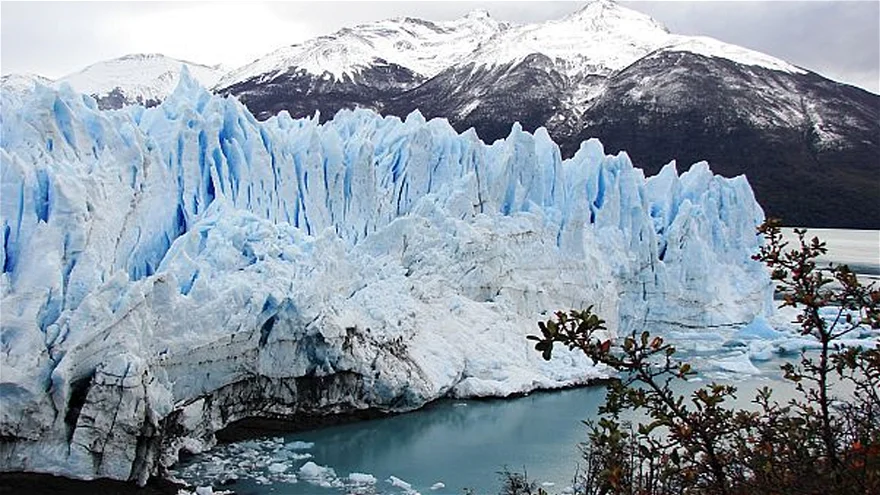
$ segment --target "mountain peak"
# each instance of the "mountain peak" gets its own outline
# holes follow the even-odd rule
[[[186,66],[188,70],[188,76],[209,87],[217,81],[222,70],[156,53],[135,53],[95,63],[78,72],[70,74],[60,79],[59,83],[66,82],[78,91],[95,96],[101,105],[105,105],[109,108],[116,108],[124,104],[137,102],[141,103],[160,102],[173,92],[180,79],[181,67]],[[123,99],[117,102],[118,97],[114,97],[113,103],[101,103],[102,98],[118,92]]]
[[[0,76],[0,87],[4,94],[23,94],[33,91],[36,86],[48,86],[52,84],[52,80],[39,75],[31,73],[13,73]]]
[[[534,54],[542,54],[552,61],[565,60],[562,68],[571,77],[587,74],[606,75],[629,65],[640,58],[670,42],[670,36],[667,29],[649,16],[621,6],[610,0],[596,0],[583,5],[580,9],[561,19],[512,27],[490,44],[482,45],[463,62],[481,66],[495,66],[519,62]]]
[[[575,13],[592,9],[594,10],[599,9],[607,9],[622,8],[618,3],[613,0],[588,0],[583,6],[575,12]]]
[[[487,20],[491,18],[489,11],[485,9],[474,9],[466,14],[463,18],[474,20]]]
[[[583,25],[592,30],[616,30],[633,31],[646,29],[662,31],[668,33],[668,29],[659,22],[645,14],[622,6],[612,0],[592,0],[576,11],[564,18],[563,22],[575,23]]]
[[[131,54],[127,54],[117,58],[117,60],[133,60],[137,61],[142,60],[157,59],[170,58],[163,54],[159,53],[133,53]]]

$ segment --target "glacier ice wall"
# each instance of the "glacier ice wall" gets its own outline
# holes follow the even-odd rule
[[[343,111],[321,126],[316,119],[293,120],[285,113],[260,123],[236,99],[213,96],[185,76],[172,96],[158,107],[102,112],[88,96],[39,86],[32,95],[3,95],[0,144],[2,223],[0,427],[0,469],[54,472],[82,478],[105,477],[143,481],[175,461],[179,450],[196,451],[212,444],[214,431],[247,416],[291,418],[368,409],[391,411],[412,409],[438,397],[499,395],[584,383],[602,374],[580,355],[565,352],[544,363],[524,338],[549,311],[595,305],[614,331],[674,326],[695,332],[747,323],[770,308],[768,277],[749,257],[759,243],[754,230],[763,215],[745,178],[721,179],[700,162],[679,176],[673,163],[648,180],[623,153],[608,157],[597,140],[586,141],[574,158],[565,161],[543,128],[531,135],[514,124],[509,137],[487,146],[471,131],[458,135],[446,121],[412,114],[404,121],[366,111]]]

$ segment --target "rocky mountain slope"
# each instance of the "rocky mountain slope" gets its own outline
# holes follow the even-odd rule
[[[626,149],[636,164],[652,174],[671,159],[687,164],[706,158],[726,173],[746,173],[768,215],[781,217],[790,225],[880,229],[880,96],[839,83],[767,55],[708,38],[673,35],[654,19],[606,0],[595,0],[563,19],[528,25],[501,24],[481,12],[447,24],[399,18],[356,27],[277,52],[221,79],[216,91],[237,96],[261,119],[285,109],[296,117],[320,113],[325,120],[342,108],[365,107],[402,118],[417,107],[427,117],[445,117],[460,132],[472,127],[488,142],[506,136],[516,120],[529,132],[544,126],[570,157],[586,137],[597,136],[613,151]],[[415,46],[420,59],[400,48]],[[450,38],[462,49],[450,52]]]

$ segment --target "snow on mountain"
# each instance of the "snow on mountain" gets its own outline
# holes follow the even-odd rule
[[[774,57],[752,50],[727,43],[706,36],[683,36],[679,35],[674,37],[672,42],[663,47],[664,51],[677,52],[688,52],[709,57],[723,58],[742,65],[762,67],[777,71],[799,74],[807,74],[805,70]]]
[[[724,58],[746,65],[753,65],[786,72],[805,73],[801,69],[771,56],[702,36],[688,36],[672,34],[667,28],[649,16],[621,6],[610,0],[594,0],[565,18],[511,28],[495,37],[491,43],[486,43],[459,63],[490,67],[518,63],[533,54],[542,54],[555,61],[561,72],[569,76],[600,75],[605,76],[622,69],[657,50],[688,51],[706,56]]]
[[[444,22],[434,22],[410,18],[395,18],[343,29],[332,35],[323,36],[277,50],[223,76],[216,86],[224,88],[250,80],[269,81],[292,69],[341,81],[381,61],[392,63],[429,78],[448,68],[459,65],[490,68],[519,62],[534,54],[546,55],[567,76],[608,75],[627,66],[658,49],[685,50],[776,70],[799,72],[797,68],[773,57],[708,38],[674,35],[650,16],[621,6],[610,0],[594,0],[563,19],[523,25],[495,21],[486,11],[475,11],[460,19]]]
[[[476,10],[459,19],[443,22],[433,22],[406,17],[385,20],[341,30],[334,34],[311,39],[301,44],[284,47],[227,74],[218,82],[218,87],[224,87],[254,78],[269,80],[286,72],[291,68],[300,69],[317,76],[328,75],[334,79],[353,78],[357,72],[380,61],[391,63],[407,68],[424,77],[430,77],[469,54],[481,43],[497,33],[507,29],[508,24],[494,20],[483,10]]]
[[[174,90],[178,83],[182,66],[187,66],[192,76],[206,87],[212,87],[226,70],[218,66],[213,67],[176,59],[160,54],[133,54],[93,64],[80,71],[65,76],[58,80],[57,84],[68,83],[77,91],[94,96],[99,100],[99,104],[106,100],[106,104],[101,107],[118,108],[125,104],[137,103],[154,105],[163,100]]]
[[[5,92],[17,94],[25,94],[33,91],[37,84],[46,85],[52,84],[51,80],[42,76],[34,74],[10,74],[0,77],[0,89]]]
[[[647,15],[619,6],[611,1],[599,0],[587,4],[581,9],[562,19],[521,26],[511,29],[485,44],[460,63],[491,67],[519,62],[532,54],[542,54],[559,63],[567,75],[584,74],[597,74],[606,75],[615,70],[621,69],[667,43],[671,36],[665,27]]]
[[[40,88],[24,100],[3,96],[0,278],[3,372],[0,378],[0,470],[46,471],[84,478],[105,477],[143,481],[175,461],[180,450],[197,451],[213,443],[215,431],[236,420],[258,414],[281,418],[362,410],[402,411],[441,397],[499,395],[583,383],[604,373],[581,355],[564,351],[545,363],[524,338],[549,311],[595,304],[613,332],[681,324],[702,335],[749,322],[772,308],[766,272],[749,257],[759,243],[753,228],[763,218],[746,179],[714,176],[704,162],[679,175],[672,163],[647,181],[624,154],[606,156],[598,140],[586,141],[572,159],[564,160],[544,129],[531,134],[514,125],[507,139],[486,146],[471,131],[458,135],[444,119],[427,121],[415,112],[403,121],[363,110],[342,112],[325,124],[282,114],[260,123],[236,99],[213,96],[185,75],[175,92],[157,107],[106,112],[70,89]]]

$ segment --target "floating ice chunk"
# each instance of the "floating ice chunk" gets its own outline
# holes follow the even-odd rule
[[[750,323],[741,329],[732,336],[730,340],[735,340],[744,341],[756,339],[767,340],[776,340],[785,336],[784,334],[775,329],[764,317],[758,316]]]
[[[283,473],[289,469],[289,465],[282,463],[272,463],[267,468],[269,472],[277,474]]]
[[[279,483],[283,483],[292,484],[298,483],[299,480],[295,474],[282,474],[275,477],[275,482]]]
[[[249,440],[247,441],[241,442],[238,444],[240,448],[247,450],[258,450],[261,448],[261,444],[255,440]]]
[[[711,361],[718,369],[739,374],[745,374],[752,375],[761,373],[761,371],[752,364],[747,353],[742,353],[732,356],[723,358],[715,359]]]
[[[392,475],[385,481],[396,487],[400,488],[406,491],[410,491],[413,489],[411,484],[396,477]]]
[[[195,495],[214,495],[213,487],[209,486],[200,486],[195,489]]]
[[[555,486],[555,483],[553,482],[543,482],[542,481],[541,486],[546,487],[551,487]]]
[[[371,485],[376,484],[377,480],[374,476],[370,474],[360,473],[355,472],[349,474],[348,479],[351,483],[356,484],[366,485],[367,484]]]
[[[435,483],[429,488],[434,491],[442,489],[446,487],[446,485],[442,482],[439,482]]]
[[[318,465],[310,460],[299,469],[299,478],[302,480],[314,485],[328,488],[334,486],[334,483],[337,479],[335,471],[329,467]]]
[[[288,450],[306,450],[310,449],[314,447],[314,442],[295,441],[285,444],[284,448]]]
[[[774,346],[778,354],[783,355],[796,354],[808,350],[821,349],[821,344],[816,340],[811,338],[801,337],[794,337],[774,342]]]
[[[774,347],[772,343],[761,341],[750,342],[748,354],[751,361],[768,361],[774,358],[775,354]]]

